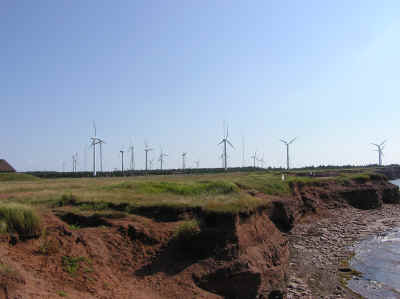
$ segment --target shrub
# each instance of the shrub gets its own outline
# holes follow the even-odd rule
[[[24,205],[16,204],[4,204],[0,206],[0,233],[17,233],[21,236],[26,237],[38,235],[40,231],[40,221],[39,217],[35,211],[30,207]]]
[[[65,271],[72,275],[74,275],[80,267],[82,262],[86,261],[86,259],[87,258],[78,256],[78,257],[67,256],[63,256],[62,259],[62,264]]]

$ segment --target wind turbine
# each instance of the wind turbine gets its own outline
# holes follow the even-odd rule
[[[130,154],[131,152],[130,163],[130,169],[133,170],[134,170],[135,166],[134,153],[134,147],[132,144],[129,148]]]
[[[147,172],[148,168],[148,152],[154,150],[151,148],[149,148],[147,143],[145,141],[145,150],[144,148],[145,154],[145,169]]]
[[[103,172],[102,159],[102,144],[103,144],[107,143],[103,140],[99,138],[98,139],[98,143],[100,147],[100,172]]]
[[[234,147],[230,141],[228,139],[229,133],[227,128],[225,137],[224,137],[218,145],[222,144],[223,142],[224,146],[224,150],[223,152],[224,158],[224,168],[226,172],[227,170],[227,142],[234,150]]]
[[[290,144],[294,142],[297,138],[296,136],[295,138],[294,138],[288,142],[286,140],[280,139],[280,141],[286,145],[286,149],[287,163],[287,168],[289,171],[290,167],[289,152],[289,148]]]
[[[252,160],[253,158],[253,167],[256,168],[257,153],[258,152],[254,152],[254,153],[251,157]]]
[[[121,165],[122,175],[124,172],[124,150],[120,150],[121,155],[121,159],[122,167]]]
[[[96,161],[96,147],[95,147],[98,142],[98,140],[96,136],[96,126],[94,121],[93,120],[94,133],[94,137],[92,137],[90,138],[91,142],[91,146],[93,147],[93,176],[96,176],[96,165],[95,167]]]
[[[158,160],[160,163],[160,169],[163,170],[163,166],[164,158],[168,156],[168,154],[163,152],[163,150],[160,146],[160,155]]]
[[[196,168],[199,168],[199,165],[200,161],[198,160],[196,161],[194,161],[194,162],[196,166]]]
[[[265,163],[264,156],[264,154],[261,159],[257,159],[257,161],[261,163],[262,168],[264,168]]]
[[[382,166],[382,162],[383,150],[385,146],[386,140],[384,141],[383,142],[379,144],[371,143],[371,144],[376,146],[377,148],[378,149],[374,150],[378,152],[379,160],[379,166]]]
[[[76,154],[72,155],[73,168],[72,171],[75,172],[77,171],[77,165],[78,153],[74,153]]]
[[[101,162],[100,160],[101,168],[101,172],[102,170],[102,159],[101,144],[104,143],[105,143],[105,141],[97,137],[97,132],[95,122],[93,122],[94,132],[94,137],[92,137],[90,138],[91,142],[91,146],[93,146],[93,176],[96,176],[96,144],[100,144],[100,154]]]
[[[182,154],[182,169],[185,170],[185,165],[186,167],[185,160],[187,154],[188,153],[184,152]]]

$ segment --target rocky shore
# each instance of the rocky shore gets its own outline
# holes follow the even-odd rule
[[[351,246],[356,242],[374,234],[378,234],[400,225],[400,205],[384,204],[381,208],[372,210],[361,210],[351,207],[329,210],[329,216],[322,219],[308,219],[303,223],[296,225],[288,234],[290,255],[289,268],[288,299],[297,298],[361,298],[345,286],[343,275],[348,270],[346,263],[352,255]]]

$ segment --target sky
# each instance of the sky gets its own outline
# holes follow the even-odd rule
[[[19,171],[41,170],[70,171],[72,167],[72,154],[78,153],[78,171],[92,168],[89,138],[94,135],[93,124],[95,120],[98,136],[107,141],[103,148],[103,169],[110,170],[121,167],[121,150],[127,150],[130,145],[135,146],[135,165],[138,170],[145,167],[144,142],[153,148],[154,167],[159,167],[157,160],[161,146],[168,155],[164,167],[177,168],[182,166],[182,152],[187,152],[186,165],[191,168],[198,159],[201,167],[219,167],[224,123],[229,127],[229,139],[235,148],[228,150],[229,166],[252,165],[250,156],[255,152],[271,167],[285,166],[285,146],[278,140],[299,137],[291,146],[291,167],[326,164],[362,164],[377,163],[378,156],[370,142],[379,143],[387,139],[383,164],[400,163],[400,140],[398,136],[400,104],[399,92],[400,80],[400,1],[339,0],[335,1],[207,1],[103,1],[99,0],[43,1],[20,0],[0,2],[0,158],[6,159]],[[129,155],[125,153],[125,167],[129,167]]]

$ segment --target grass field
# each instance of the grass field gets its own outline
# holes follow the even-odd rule
[[[232,213],[250,210],[262,205],[266,204],[266,200],[249,195],[251,190],[270,195],[291,195],[290,183],[297,181],[305,183],[326,179],[320,178],[289,176],[287,180],[282,181],[280,172],[265,172],[248,172],[190,175],[148,176],[120,178],[79,178],[57,179],[40,179],[24,174],[0,174],[0,205],[12,203],[22,204],[44,208],[49,208],[71,204],[81,210],[95,211],[115,209],[129,213],[140,207],[168,207],[173,208],[198,207],[210,211]],[[357,173],[353,174],[339,175],[334,179],[343,180],[361,178],[368,178],[369,174]]]

